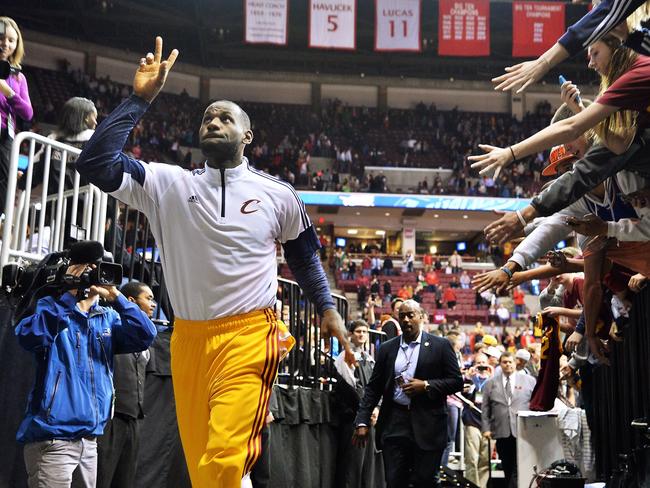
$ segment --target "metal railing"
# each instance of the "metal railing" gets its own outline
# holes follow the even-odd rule
[[[80,153],[79,149],[31,132],[21,132],[14,139],[10,157],[6,197],[4,211],[5,216],[0,254],[0,268],[9,262],[10,257],[20,258],[32,261],[41,259],[45,254],[62,250],[66,239],[66,230],[77,226],[80,197],[83,211],[80,224],[86,231],[84,238],[103,242],[107,195],[91,184],[80,189],[80,174],[74,172],[72,189],[65,189],[68,162],[71,155],[76,156]],[[28,166],[24,175],[25,181],[25,190],[21,192],[16,205],[16,194],[18,179],[18,165],[21,146],[24,142],[29,144]],[[60,167],[58,171],[58,186],[55,194],[48,191],[53,149],[60,152]],[[32,200],[32,187],[35,164],[43,164],[43,179],[39,198]],[[37,153],[35,144],[40,144],[43,148]],[[40,155],[39,161],[35,158]]]
[[[286,324],[296,341],[295,347],[280,364],[279,371],[279,382],[290,387],[315,387],[325,389],[331,389],[333,385],[334,368],[333,361],[335,357],[340,351],[337,341],[332,338],[326,339],[322,337],[320,329],[320,319],[313,304],[304,295],[296,282],[278,277],[278,304],[279,308],[276,312],[279,318]],[[348,303],[346,298],[340,295],[332,294],[337,310],[347,323]]]
[[[76,156],[82,151],[76,148],[30,132],[21,132],[14,141],[11,153],[0,263],[3,267],[11,259],[39,261],[49,253],[64,250],[67,227],[80,225],[82,238],[102,242],[106,250],[112,253],[115,262],[123,266],[124,276],[130,281],[134,279],[149,285],[158,305],[153,319],[173,321],[174,314],[167,293],[159,252],[148,221],[144,214],[122,203],[91,185],[79,188],[80,174],[74,172],[72,189],[65,189],[66,169],[70,154]],[[278,317],[283,320],[296,340],[296,346],[281,363],[279,369],[279,382],[290,387],[314,387],[331,389],[333,385],[334,358],[339,351],[336,339],[323,339],[320,330],[320,320],[315,307],[305,296],[296,282],[278,278]],[[20,148],[23,143],[29,143],[28,166],[24,176],[26,185],[15,206]],[[49,194],[48,189],[53,150],[60,152],[59,184],[56,193]],[[35,164],[43,164],[43,181],[39,199],[32,200],[32,183]],[[347,323],[349,306],[346,297],[334,294],[336,308]],[[37,154],[36,144],[44,145]],[[80,205],[83,211],[77,223]],[[38,154],[44,155],[37,161]]]

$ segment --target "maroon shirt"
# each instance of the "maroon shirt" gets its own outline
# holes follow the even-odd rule
[[[601,104],[638,112],[637,123],[638,129],[642,130],[650,126],[650,112],[647,111],[650,106],[650,57],[639,55],[629,70],[618,78],[595,102]]]

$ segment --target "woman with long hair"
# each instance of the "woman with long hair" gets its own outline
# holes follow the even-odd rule
[[[26,78],[21,72],[21,65],[24,55],[24,45],[21,33],[15,21],[8,17],[0,16],[0,22],[4,28],[4,33],[0,35],[0,61],[9,63],[11,72],[5,80],[0,79],[0,211],[4,211],[5,205],[11,147],[17,130],[17,118],[27,122],[34,116],[29,96]]]
[[[600,140],[600,145],[589,152],[575,170],[560,177],[545,191],[533,199],[532,203],[520,212],[508,214],[488,226],[484,231],[491,242],[505,242],[526,223],[539,216],[547,216],[560,210],[575,201],[599,183],[626,167],[636,164],[635,158],[640,157],[633,139],[650,128],[650,113],[646,109],[650,103],[650,58],[634,53],[612,36],[589,47],[590,66],[601,74],[602,92],[595,102],[575,115],[552,125],[523,141],[507,148],[479,145],[487,154],[470,157],[474,168],[479,168],[482,175],[493,170],[497,173],[515,160],[576,139],[580,135],[592,129]],[[588,163],[589,155],[597,151],[602,156],[609,154],[609,158],[599,157],[599,164]],[[650,175],[650,166],[641,169],[644,176]],[[625,154],[618,159],[616,154]]]

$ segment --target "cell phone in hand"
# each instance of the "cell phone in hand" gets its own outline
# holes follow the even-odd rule
[[[559,85],[561,86],[568,81],[566,79],[563,75],[559,75],[558,79],[559,81]],[[578,104],[582,103],[581,102],[580,96],[578,96],[575,98],[575,102]]]
[[[405,382],[405,380],[403,376],[401,375],[399,375],[395,377],[395,381],[397,385],[401,387],[404,386]]]

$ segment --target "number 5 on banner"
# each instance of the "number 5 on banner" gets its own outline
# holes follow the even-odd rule
[[[309,13],[310,33],[309,48],[348,49],[352,50],[356,48],[356,8],[357,0],[309,0]]]
[[[328,29],[327,27],[328,32],[333,32],[337,30],[338,28],[338,15],[328,15],[327,21],[328,23]]]

